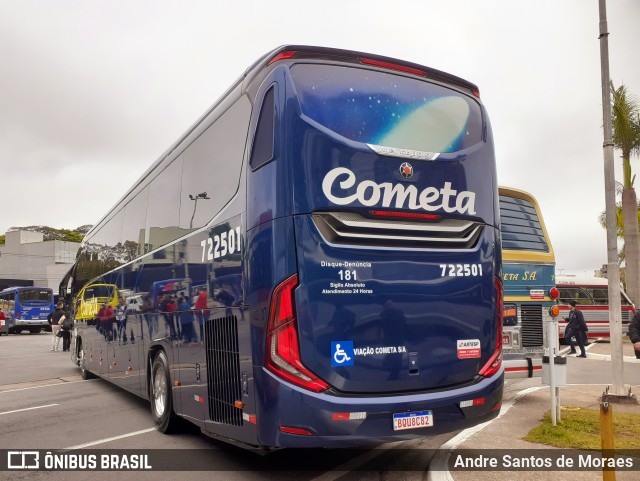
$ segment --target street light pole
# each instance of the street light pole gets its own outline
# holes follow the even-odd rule
[[[192,230],[193,222],[195,216],[197,205],[197,201],[200,199],[204,199],[206,200],[211,198],[207,196],[207,192],[203,192],[203,193],[198,194],[195,196],[189,194],[189,198],[194,201],[194,207],[191,219],[190,220],[190,231]]]
[[[625,396],[623,377],[622,336],[621,313],[620,274],[618,260],[616,225],[614,158],[612,135],[612,119],[609,66],[608,37],[608,30],[606,14],[606,0],[599,0],[599,33],[601,64],[601,71],[604,139],[603,147],[604,161],[605,195],[607,237],[608,285],[611,352],[613,381],[612,390],[613,396]]]
[[[196,213],[197,203],[200,198],[206,200],[211,198],[207,196],[207,192],[203,192],[194,196],[189,193],[189,197],[194,203],[194,207],[190,222],[189,232],[193,231],[193,221]],[[183,242],[184,253],[185,273],[185,277],[189,279],[189,266],[188,245],[186,239]]]

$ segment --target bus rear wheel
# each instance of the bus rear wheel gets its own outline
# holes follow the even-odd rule
[[[151,374],[150,396],[152,416],[157,429],[162,433],[169,434],[176,431],[179,426],[180,418],[173,412],[172,392],[168,362],[165,352],[161,350],[154,359]]]

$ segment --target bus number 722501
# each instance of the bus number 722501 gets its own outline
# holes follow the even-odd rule
[[[441,272],[441,277],[449,276],[450,277],[470,277],[482,276],[482,264],[440,264]]]
[[[241,241],[240,228],[239,226],[234,229],[233,228],[228,231],[217,234],[212,238],[208,238],[200,242],[202,249],[202,262],[204,262],[205,258],[210,261],[214,259],[222,258],[229,254],[239,253],[241,250]]]

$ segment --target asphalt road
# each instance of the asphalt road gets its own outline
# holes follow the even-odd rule
[[[401,480],[422,479],[435,449],[457,433],[442,435],[415,441],[388,444],[374,450],[282,450],[263,457],[206,437],[196,427],[188,427],[178,435],[163,435],[154,429],[148,402],[99,379],[83,381],[68,352],[50,352],[50,333],[25,334],[0,337],[0,450],[55,449],[69,449],[78,453],[104,449],[131,450],[165,450],[166,455],[186,459],[190,456],[206,457],[207,472],[203,474],[210,480],[241,480],[280,479],[329,481],[336,480]],[[1,480],[71,480],[75,479],[110,480],[134,479],[138,481],[182,479],[199,474],[174,471],[162,472],[80,472],[0,471]]]

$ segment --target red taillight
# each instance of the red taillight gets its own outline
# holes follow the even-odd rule
[[[480,98],[480,93],[478,89],[474,89],[473,88],[472,93],[475,97]]]
[[[554,300],[558,299],[559,295],[559,291],[556,287],[552,287],[549,291],[549,297],[553,300]]]
[[[440,216],[435,214],[414,213],[399,211],[391,211],[373,210],[369,212],[374,216],[387,217],[404,218],[426,220],[436,220],[440,218]]]
[[[315,392],[319,392],[329,389],[329,385],[320,379],[303,365],[301,361],[294,304],[294,291],[298,283],[298,276],[294,275],[283,282],[274,290],[271,301],[267,340],[266,367],[272,372],[282,378],[297,385]]]
[[[365,64],[404,72],[422,76],[426,76],[427,74],[425,71],[414,68],[409,67],[402,65],[378,60],[366,58],[360,58],[360,61]]]
[[[499,371],[502,363],[502,349],[503,299],[503,285],[500,278],[496,277],[494,281],[496,300],[496,318],[497,328],[495,350],[493,354],[479,372],[479,375],[486,377],[492,376]]]
[[[313,434],[312,432],[304,428],[293,427],[283,426],[279,426],[279,430],[282,432],[290,434],[306,436],[312,436]]]
[[[268,65],[270,65],[280,60],[283,60],[290,59],[296,55],[298,53],[295,51],[283,51],[273,57],[268,63]]]

